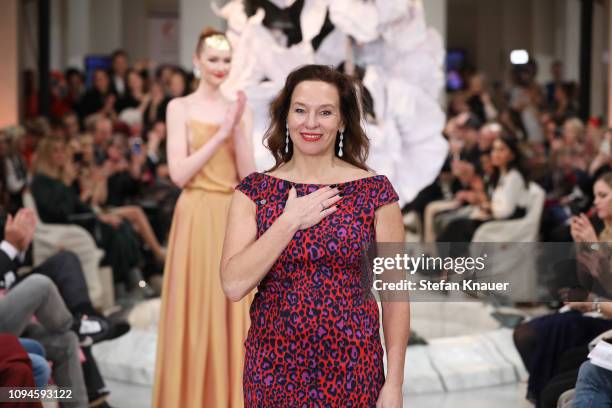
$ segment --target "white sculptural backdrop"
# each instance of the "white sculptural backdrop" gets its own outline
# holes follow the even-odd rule
[[[274,160],[262,143],[262,137],[268,125],[268,107],[271,100],[282,87],[288,74],[301,65],[315,63],[337,66],[344,61],[365,68],[363,84],[373,98],[373,115],[368,115],[365,126],[367,134],[371,141],[371,149],[368,164],[377,173],[387,175],[400,195],[400,203],[405,204],[413,200],[420,190],[432,183],[438,174],[447,156],[448,146],[442,134],[446,117],[438,101],[444,86],[443,68],[445,52],[442,39],[434,29],[426,27],[422,0],[305,0],[300,17],[302,41],[289,47],[284,46],[283,34],[263,26],[264,11],[260,8],[252,17],[247,16],[242,0],[232,0],[220,9],[213,1],[213,11],[228,22],[227,34],[234,49],[232,69],[224,86],[225,91],[233,94],[238,88],[245,91],[254,114],[254,144],[258,170],[269,169]],[[316,51],[310,41],[321,32],[328,12],[335,29],[325,37]],[[282,9],[290,7],[296,0],[267,0]]]

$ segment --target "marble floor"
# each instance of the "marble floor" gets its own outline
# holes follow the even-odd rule
[[[404,399],[404,407],[417,408],[491,408],[491,401],[495,401],[496,408],[532,408],[533,406],[524,399],[525,383],[500,386],[457,392],[435,393],[416,395],[406,395]],[[112,392],[109,402],[113,408],[149,408],[151,404],[151,388],[132,384],[116,382],[111,380],[108,385]]]
[[[431,298],[431,302],[412,302],[411,307],[411,327],[430,344],[409,347],[407,353],[404,390],[404,406],[412,408],[455,408],[460,407],[479,408],[492,407],[492,400],[497,408],[529,408],[533,406],[524,399],[527,374],[512,343],[511,330],[502,328],[491,315],[494,309],[490,305],[461,298]],[[109,403],[116,408],[150,408],[160,303],[157,299],[138,304],[129,315],[132,331],[121,338],[94,346],[94,353],[111,392]],[[407,242],[415,241],[417,237],[408,235]],[[542,311],[533,311],[535,316]]]
[[[404,386],[405,406],[429,408],[436,407],[490,407],[493,398],[497,408],[515,407],[526,408],[531,406],[524,398],[527,374],[512,343],[511,331],[500,327],[499,323],[491,317],[491,306],[482,303],[453,301],[449,302],[430,302],[412,303],[411,326],[421,336],[427,339],[430,344],[408,347]],[[114,407],[141,408],[150,407],[156,343],[156,330],[159,313],[159,299],[137,305],[129,317],[134,329],[129,334],[113,341],[105,342],[94,347],[94,353],[111,392],[109,403]]]

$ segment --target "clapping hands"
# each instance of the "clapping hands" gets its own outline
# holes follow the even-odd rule
[[[246,95],[241,91],[237,93],[237,100],[231,104],[226,113],[225,118],[222,125],[223,133],[225,137],[229,137],[233,132],[234,128],[240,123],[246,107]]]
[[[36,217],[32,209],[21,209],[16,213],[15,217],[8,215],[6,222],[4,233],[5,239],[8,242],[21,252],[26,250],[32,241],[36,226]]]

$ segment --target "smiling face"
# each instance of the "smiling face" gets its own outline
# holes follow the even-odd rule
[[[220,86],[222,82],[226,79],[231,67],[232,54],[231,50],[217,49],[204,44],[200,53],[199,56],[194,56],[193,61],[194,65],[199,68],[202,80],[215,87]]]
[[[604,181],[600,179],[595,183],[593,188],[595,197],[594,202],[598,217],[603,220],[606,220],[612,218],[612,188]]]
[[[287,120],[287,124],[294,151],[307,155],[334,155],[335,142],[338,131],[344,128],[341,115],[339,94],[337,89],[334,85],[320,81],[303,81],[296,86],[292,95]]]

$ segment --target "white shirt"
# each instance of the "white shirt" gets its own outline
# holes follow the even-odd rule
[[[5,240],[0,243],[0,248],[12,261],[20,254],[19,250],[12,245],[12,244]],[[5,289],[9,289],[16,280],[16,276],[14,271],[8,271],[4,276],[4,283]]]
[[[526,207],[528,196],[528,192],[526,188],[525,182],[521,174],[515,169],[511,169],[505,174],[501,176],[492,194],[491,207],[493,218],[498,219],[508,218],[513,215],[517,207]]]

